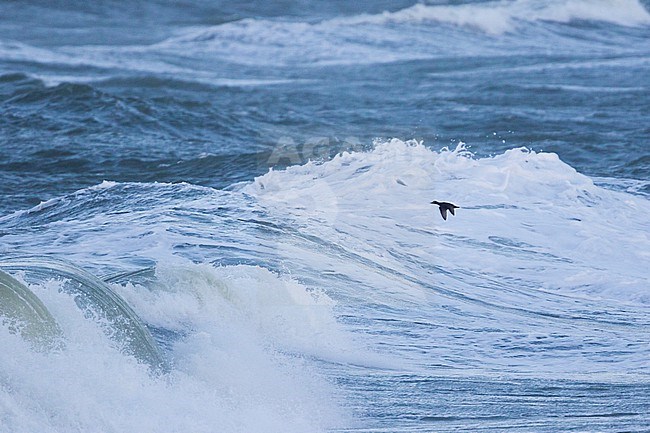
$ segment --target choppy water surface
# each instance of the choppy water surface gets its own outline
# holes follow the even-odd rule
[[[649,213],[650,13],[643,2],[586,0],[473,2],[269,3],[242,6],[197,1],[181,6],[166,2],[26,2],[0,2],[0,300],[0,318],[0,430],[9,432],[128,431],[264,432],[349,431],[642,431],[650,427],[650,232]],[[452,201],[462,207],[444,222],[430,200]]]

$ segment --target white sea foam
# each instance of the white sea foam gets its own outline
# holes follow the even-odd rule
[[[647,261],[650,241],[644,216],[650,209],[650,204],[645,198],[604,189],[595,185],[591,179],[578,173],[552,153],[537,153],[522,149],[514,149],[493,158],[473,159],[461,145],[454,151],[433,152],[418,142],[393,141],[378,144],[372,153],[345,153],[322,165],[314,162],[280,171],[271,171],[244,189],[270,206],[277,206],[301,219],[310,218],[323,222],[321,229],[336,237],[350,226],[368,228],[373,233],[383,232],[382,241],[399,243],[406,236],[427,257],[420,257],[421,261],[433,260],[441,252],[451,262],[454,258],[479,272],[494,268],[502,258],[499,250],[472,252],[470,262],[462,258],[468,254],[469,245],[459,249],[455,246],[441,249],[436,235],[465,236],[478,242],[500,239],[540,255],[545,254],[566,261],[567,265],[540,273],[532,272],[530,267],[541,264],[536,262],[512,271],[545,287],[572,293],[584,291],[596,296],[606,292],[622,299],[650,302],[647,270],[633,264]],[[434,199],[459,203],[461,218],[451,218],[446,223],[438,219],[434,208],[427,203]],[[593,277],[582,284],[578,281],[584,265],[590,270],[590,276],[598,275],[602,284],[593,284]],[[417,231],[430,230],[430,239],[405,234],[399,226],[408,226]],[[349,231],[350,236],[362,239],[363,232]],[[320,200],[319,191],[325,191],[326,200]],[[428,245],[436,245],[435,251],[428,251]],[[370,243],[378,243],[378,239],[365,239]],[[617,251],[613,256],[604,251]]]
[[[397,322],[426,322],[432,327],[420,334],[413,332],[410,346],[404,346],[401,334],[394,341],[384,333],[378,344],[404,359],[404,366],[429,368],[431,358],[452,374],[458,373],[454,359],[462,360],[462,372],[534,375],[538,377],[607,378],[650,373],[646,350],[629,351],[650,333],[647,320],[650,303],[650,272],[641,264],[650,260],[650,238],[646,218],[650,205],[646,197],[602,188],[560,160],[556,154],[514,149],[490,158],[475,159],[462,145],[451,151],[435,152],[416,142],[391,141],[378,144],[371,153],[345,153],[325,163],[311,163],[265,174],[243,189],[271,211],[280,213],[305,234],[318,239],[329,252],[307,260],[315,269],[331,269],[349,279],[349,283],[338,286],[341,303],[357,314],[369,303],[384,317]],[[429,204],[432,199],[450,201],[462,207],[444,222],[435,207]],[[296,252],[286,249],[287,260],[296,260]],[[600,341],[594,348],[583,346],[583,341]],[[608,357],[609,351],[619,351],[626,356]],[[426,352],[426,357],[413,352],[414,346]],[[318,200],[322,189],[330,199]],[[561,340],[570,327],[570,340]],[[512,344],[513,333],[523,338]],[[485,329],[494,329],[494,335],[484,334]],[[472,340],[471,354],[464,348]],[[550,345],[538,347],[541,338]],[[557,343],[567,351],[556,351]]]
[[[0,341],[4,350],[0,351],[0,417],[3,431],[15,433],[76,431],[95,432],[121,432],[135,430],[145,432],[248,432],[253,431],[286,432],[323,431],[345,421],[343,411],[337,407],[333,387],[301,357],[335,354],[346,339],[331,313],[332,303],[326,295],[307,292],[301,284],[255,267],[238,267],[218,269],[208,265],[177,264],[160,269],[154,290],[135,285],[115,286],[149,322],[181,335],[170,350],[173,368],[168,375],[152,376],[148,367],[123,354],[95,323],[80,311],[71,297],[59,292],[55,281],[30,287],[46,304],[61,326],[66,339],[65,349],[48,355],[33,353],[29,344],[0,327]]]

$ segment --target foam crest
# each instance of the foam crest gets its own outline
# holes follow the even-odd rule
[[[323,164],[311,163],[281,171],[272,171],[256,179],[245,191],[256,196],[267,206],[290,214],[300,223],[306,222],[322,237],[338,239],[346,232],[354,244],[375,244],[378,261],[384,249],[404,250],[402,243],[410,238],[420,260],[436,262],[440,258],[428,257],[427,244],[439,242],[438,235],[445,234],[468,238],[479,244],[490,235],[493,239],[507,239],[514,245],[520,243],[533,251],[563,260],[567,264],[554,267],[554,273],[539,274],[522,272],[522,278],[535,280],[541,286],[575,293],[580,292],[646,303],[650,301],[648,295],[633,284],[647,284],[647,272],[629,264],[645,262],[650,245],[642,215],[650,211],[650,204],[645,197],[604,189],[560,160],[556,154],[513,149],[495,157],[476,159],[461,145],[454,150],[432,151],[420,143],[393,140],[379,144],[370,153],[344,153]],[[477,255],[468,244],[443,250],[449,261],[459,263],[480,273],[481,269],[500,268],[501,252],[489,249]],[[461,206],[456,216],[443,223],[430,200],[450,201]],[[581,280],[587,273],[583,266],[601,278],[600,285],[589,279]],[[523,269],[532,265],[525,253],[520,257]],[[413,234],[420,231],[431,232],[425,239]],[[381,239],[388,245],[381,245],[373,233],[383,233]],[[603,255],[604,251],[618,251],[615,257]],[[520,273],[509,266],[503,273]],[[319,200],[321,190],[326,191],[324,203]],[[320,205],[306,206],[310,201]]]
[[[582,190],[595,188],[592,181],[587,177],[578,173],[552,153],[535,153],[524,148],[510,150],[494,158],[475,159],[462,143],[453,151],[445,149],[438,153],[415,141],[403,141],[395,139],[387,142],[378,142],[371,153],[344,153],[323,164],[316,162],[309,162],[302,166],[290,167],[283,171],[271,171],[255,180],[245,191],[257,193],[264,200],[293,203],[297,203],[296,209],[304,209],[302,201],[317,195],[319,190],[333,191],[336,196],[322,203],[323,211],[332,207],[328,204],[338,201],[343,205],[360,202],[370,207],[379,200],[389,199],[400,204],[416,199],[413,195],[448,190],[450,200],[463,200],[471,197],[480,198],[487,192],[495,197],[511,195],[518,199],[533,200],[535,196],[547,196],[562,189],[569,199]],[[455,183],[462,184],[454,190],[446,186]],[[573,194],[567,192],[567,186],[572,190]]]
[[[355,23],[382,23],[389,22],[410,23],[437,22],[476,28],[490,34],[496,35],[516,31],[523,22],[548,21],[566,23],[576,20],[601,21],[623,26],[638,26],[650,24],[650,13],[636,0],[560,0],[552,1],[526,0],[515,0],[448,6],[436,6],[420,4],[395,12],[372,16],[363,16],[355,19]]]

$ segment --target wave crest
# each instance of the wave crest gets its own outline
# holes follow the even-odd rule
[[[523,23],[542,21],[565,23],[578,20],[605,22],[623,26],[638,26],[650,24],[650,13],[636,0],[560,0],[552,1],[526,0],[505,1],[448,6],[418,4],[392,13],[385,13],[380,15],[359,17],[355,19],[356,23],[384,23],[388,22],[411,23],[420,23],[430,21],[477,28],[489,34],[497,35],[516,30]]]

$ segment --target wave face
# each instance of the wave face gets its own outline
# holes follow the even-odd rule
[[[650,275],[639,263],[647,261],[650,248],[646,217],[650,209],[647,197],[613,184],[603,187],[560,160],[555,154],[516,149],[488,158],[475,158],[463,147],[435,152],[418,143],[393,140],[376,144],[372,151],[344,153],[325,163],[309,163],[269,173],[227,191],[182,184],[105,183],[0,219],[5,248],[63,256],[98,273],[126,272],[155,264],[155,274],[111,284],[157,334],[174,365],[167,379],[153,379],[137,361],[116,351],[94,323],[82,320],[69,295],[46,289],[57,281],[32,287],[56,318],[65,334],[77,335],[57,360],[32,353],[17,336],[2,330],[3,345],[13,350],[2,358],[4,400],[28,399],[27,406],[4,406],[12,431],[24,431],[23,423],[43,431],[61,431],[73,425],[110,425],[96,414],[110,411],[112,431],[134,422],[162,432],[189,425],[196,431],[212,431],[216,424],[228,431],[293,431],[345,430],[356,422],[370,429],[441,431],[465,426],[524,429],[533,419],[544,431],[614,425],[634,430],[644,423],[650,369],[647,341],[650,334]],[[429,200],[448,200],[462,206],[444,222]],[[37,364],[28,374],[19,368],[21,360]],[[81,401],[73,396],[89,387],[94,390]],[[29,408],[35,406],[51,416],[35,417]]]
[[[40,300],[24,285],[7,273],[0,271],[0,297],[2,301],[0,305],[0,319],[3,326],[13,333],[20,333],[23,338],[32,343],[34,350],[51,350],[61,346],[61,332],[55,320]]]
[[[94,317],[107,325],[106,333],[124,347],[126,352],[151,366],[153,371],[166,371],[168,366],[149,332],[126,302],[103,281],[67,262],[45,258],[31,257],[5,260],[0,265],[1,269],[29,273],[41,280],[62,279],[69,281],[64,290],[74,293],[75,301],[84,312],[86,316]],[[29,290],[23,287],[23,292],[27,294],[26,300],[31,296]],[[51,332],[42,334],[53,334]]]

